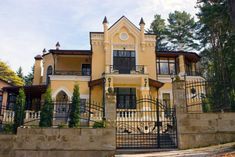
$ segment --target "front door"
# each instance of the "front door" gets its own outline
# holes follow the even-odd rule
[[[131,69],[132,70],[135,70],[136,65],[135,58],[135,51],[119,50],[114,50],[113,53],[113,68],[114,70],[118,70],[120,74],[130,74]]]

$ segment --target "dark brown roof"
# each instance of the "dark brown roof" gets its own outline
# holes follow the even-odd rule
[[[36,60],[41,60],[42,58],[42,56],[41,55],[37,55],[33,58]]]
[[[0,82],[1,81],[11,86],[14,86],[14,84],[0,78]]]
[[[149,78],[149,86],[151,86],[156,88],[160,88],[165,84],[161,82],[156,80],[152,79]]]
[[[104,78],[99,78],[101,79],[97,79],[95,80],[89,81],[89,85],[88,83],[89,87],[97,86],[98,85],[102,85],[104,80]]]
[[[178,57],[180,55],[184,55],[186,58],[187,59],[190,61],[196,62],[200,60],[201,56],[200,56],[196,53],[195,52],[179,51],[157,51],[156,54],[157,57]]]
[[[49,53],[42,55],[44,56],[51,53],[51,54],[55,54],[68,55],[92,55],[92,54],[91,50],[64,50],[58,49],[60,50],[55,49],[51,49],[50,48]]]
[[[20,88],[23,88],[26,95],[26,96],[37,97],[41,97],[42,94],[46,92],[47,88],[47,85],[33,85],[31,86],[19,86],[5,87],[4,86],[3,91],[5,91],[9,93],[9,92],[11,93],[15,93],[17,94]]]

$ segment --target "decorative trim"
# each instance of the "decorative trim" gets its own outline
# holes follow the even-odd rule
[[[64,86],[63,86],[59,88],[54,92],[52,94],[52,99],[54,99],[55,100],[57,95],[60,91],[64,91],[67,95],[70,101],[72,97],[72,93]]]
[[[65,75],[50,75],[50,79],[53,80],[67,80],[82,81],[86,82],[90,81],[90,76],[79,76]]]
[[[128,40],[129,36],[127,32],[121,32],[119,35],[120,40],[123,40],[124,41]]]

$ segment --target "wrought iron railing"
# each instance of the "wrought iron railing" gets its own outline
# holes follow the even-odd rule
[[[111,74],[145,74],[147,73],[146,68],[146,66],[142,65],[138,65],[131,67],[120,67],[113,65],[107,65],[106,68],[106,73]]]
[[[195,80],[193,81],[186,81],[185,84],[185,89],[186,107],[188,112],[235,112],[235,86],[232,82],[216,81]]]
[[[102,121],[104,120],[103,109],[102,105],[103,104],[91,102],[93,103],[86,102],[80,106],[80,115],[79,113],[80,121],[80,127],[92,127],[96,124],[99,123],[103,123]],[[72,103],[70,102],[53,102],[53,127],[68,127],[69,117],[71,111],[71,107]],[[0,132],[4,132],[5,128],[6,125],[9,129],[9,127],[13,127],[15,115],[15,111],[12,109],[8,109],[3,107],[1,108],[0,109]],[[27,127],[34,127],[38,126],[39,128],[39,124],[41,113],[41,111],[29,110],[25,110],[24,121],[24,126]],[[43,105],[43,102],[40,104]]]

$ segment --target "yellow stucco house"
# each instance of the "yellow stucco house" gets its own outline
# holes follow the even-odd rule
[[[172,93],[172,83],[171,75],[173,74],[182,77],[186,74],[188,79],[201,79],[197,72],[198,70],[197,63],[200,59],[199,55],[193,52],[173,51],[156,51],[156,35],[145,33],[145,24],[143,18],[140,19],[139,27],[135,26],[131,21],[123,16],[109,27],[106,16],[103,21],[103,32],[90,32],[90,50],[68,50],[60,49],[60,44],[56,43],[56,49],[51,49],[47,52],[44,48],[43,54],[35,57],[34,73],[33,88],[36,89],[26,88],[32,93],[31,98],[31,104],[39,101],[41,92],[45,92],[46,86],[50,86],[52,90],[52,97],[54,101],[71,100],[74,84],[79,84],[80,90],[80,96],[83,101],[94,101],[99,103],[103,103],[105,93],[110,89],[116,93],[117,101],[117,108],[129,108],[134,109],[136,107],[134,102],[136,98],[140,98],[144,96],[150,96],[161,99],[170,104],[173,98]],[[6,88],[7,93],[17,90],[16,86],[11,88]],[[37,100],[32,100],[35,96]],[[7,106],[7,102],[2,106]]]

